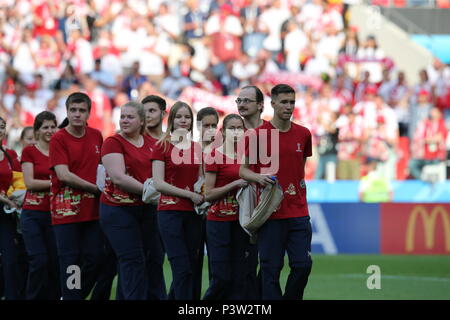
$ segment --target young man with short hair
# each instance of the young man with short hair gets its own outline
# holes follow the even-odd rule
[[[148,231],[151,235],[152,239],[148,254],[149,254],[148,260],[149,264],[148,269],[149,287],[148,298],[151,300],[167,300],[167,291],[163,271],[163,267],[165,251],[160,234],[158,224],[156,210],[156,206],[152,206],[151,218],[152,220],[150,223],[152,229]],[[163,133],[162,127],[163,121],[162,121],[166,113],[166,101],[159,96],[153,95],[148,95],[140,102],[143,104],[146,116],[145,134],[152,139],[153,145],[160,139]]]
[[[273,175],[283,190],[283,199],[280,205],[258,231],[258,246],[262,276],[262,298],[266,300],[291,299],[302,299],[304,290],[312,267],[311,250],[311,241],[312,233],[306,198],[306,186],[304,180],[306,159],[312,155],[311,132],[306,128],[290,121],[295,107],[295,90],[286,84],[279,84],[271,90],[272,99],[271,104],[274,110],[273,119],[255,130],[258,146],[250,145],[246,147],[245,161],[240,167],[240,176],[250,182],[258,183],[261,189],[269,184],[274,184]],[[279,277],[284,264],[284,253],[288,252],[290,271],[283,296],[281,290]],[[257,153],[262,144],[266,144],[270,162],[264,165]],[[257,160],[255,164],[249,162],[253,158]],[[267,133],[267,139],[261,139]]]

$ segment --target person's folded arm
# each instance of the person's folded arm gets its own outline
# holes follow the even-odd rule
[[[100,192],[96,184],[91,183],[81,178],[75,174],[71,172],[66,164],[61,164],[53,166],[59,180],[66,185],[73,188],[78,189],[95,194],[99,194]]]
[[[240,177],[245,180],[249,182],[252,182],[257,183],[263,186],[265,186],[269,184],[273,184],[274,182],[269,176],[256,173],[249,168],[249,160],[246,156],[243,162],[240,167],[239,174]]]
[[[51,183],[50,180],[46,180],[36,179],[34,177],[34,167],[33,163],[29,162],[26,162],[22,163],[22,169],[25,185],[27,189],[27,190],[34,191],[49,191]]]
[[[122,190],[131,193],[140,195],[143,191],[143,184],[132,177],[126,174],[125,164],[123,155],[120,153],[109,153],[102,157],[102,162],[112,182]]]
[[[236,188],[245,187],[249,183],[243,179],[238,179],[224,186],[215,188],[216,176],[217,176],[216,172],[205,172],[205,200],[210,202],[224,198],[228,193]]]
[[[179,188],[170,184],[165,181],[165,165],[164,161],[158,160],[152,160],[152,172],[154,185],[156,190],[161,193],[166,195],[180,197],[189,199],[195,204],[200,204],[203,200],[203,196],[194,192]]]

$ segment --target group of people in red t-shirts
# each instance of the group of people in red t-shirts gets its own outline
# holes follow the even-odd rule
[[[20,161],[14,151],[2,148],[0,154],[0,200],[2,207],[0,214],[0,245],[5,282],[5,299],[61,299],[65,300],[96,299],[109,299],[113,278],[118,275],[116,299],[129,300],[153,300],[302,299],[311,269],[311,227],[306,198],[305,162],[312,154],[311,132],[307,129],[290,121],[295,105],[295,90],[288,85],[280,84],[271,89],[271,99],[274,115],[271,121],[261,120],[265,97],[257,86],[247,86],[241,89],[236,102],[239,113],[226,115],[219,130],[219,115],[213,107],[202,108],[197,114],[197,126],[200,132],[200,142],[193,141],[194,119],[192,108],[179,100],[169,109],[166,132],[162,131],[162,121],[166,114],[166,101],[158,96],[147,96],[140,102],[130,101],[121,106],[120,131],[103,140],[101,132],[88,126],[91,104],[90,98],[82,92],[72,93],[66,100],[67,118],[57,128],[56,117],[46,110],[37,115],[33,126],[36,143],[25,148]],[[274,183],[283,191],[281,203],[258,230],[256,244],[240,224],[237,191],[251,185],[259,191]],[[28,256],[29,265],[25,295],[20,294],[14,238],[18,220]],[[22,172],[26,188],[25,198],[21,207],[9,194],[15,175]],[[202,275],[205,244],[208,256],[209,286],[202,298]],[[289,259],[290,273],[283,294],[279,283],[286,251]],[[172,275],[172,283],[167,293],[163,267],[165,253],[169,259]],[[143,195],[150,184],[160,200],[147,202]],[[0,140],[6,136],[6,121],[0,118]],[[11,213],[5,208],[14,208],[21,215]],[[102,167],[105,173],[104,178],[99,175]]]

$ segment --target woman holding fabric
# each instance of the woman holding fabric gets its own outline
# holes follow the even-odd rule
[[[192,141],[193,115],[191,108],[185,103],[178,101],[172,107],[169,114],[167,131],[155,146],[151,157],[154,183],[155,187],[161,194],[158,206],[158,222],[163,242],[172,268],[174,298],[178,300],[191,300],[195,298],[194,273],[198,265],[198,258],[201,239],[201,230],[202,216],[195,214],[194,205],[201,204],[204,200],[204,196],[194,192],[194,186],[201,173],[201,145]]]
[[[151,177],[151,162],[150,162],[152,142],[148,136],[144,135],[146,115],[142,104],[135,102],[129,102],[121,107],[120,124],[120,132],[106,139],[102,148],[102,162],[105,167],[107,174],[104,191],[101,196],[100,217],[100,223],[118,259],[119,277],[122,297],[126,300],[144,300],[148,298],[148,279],[147,268],[151,236],[148,231],[151,230],[151,215],[155,207],[149,204],[145,204],[141,201],[144,181]]]
[[[230,114],[223,119],[222,134],[225,142],[219,147],[213,150],[205,165],[205,183],[206,201],[213,203],[208,212],[206,229],[207,233],[208,253],[211,277],[210,285],[204,297],[205,300],[214,300],[245,299],[246,285],[244,269],[247,263],[246,254],[249,250],[249,237],[241,227],[239,221],[239,209],[236,197],[238,189],[249,184],[239,177],[239,165],[237,153],[237,144],[244,134],[244,121],[238,114]]]

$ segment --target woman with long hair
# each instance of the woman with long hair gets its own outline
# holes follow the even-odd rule
[[[15,242],[16,236],[16,218],[12,213],[8,214],[4,211],[5,207],[14,208],[18,208],[18,205],[8,197],[8,191],[13,183],[13,172],[20,172],[21,170],[17,154],[15,151],[3,147],[3,141],[6,137],[6,121],[0,117],[0,252],[2,260],[4,283],[4,295],[6,300],[14,300],[23,298],[20,294],[20,276],[18,273],[18,249]]]
[[[145,180],[151,177],[151,164],[149,160],[151,156],[152,142],[148,136],[144,135],[146,115],[142,104],[135,102],[129,102],[121,106],[120,127],[120,132],[106,139],[102,148],[102,161],[107,173],[104,190],[101,196],[100,215],[100,223],[118,259],[119,277],[121,296],[126,300],[146,300],[148,296],[148,287],[149,275],[147,274],[149,251],[151,245],[152,235],[148,233],[151,228],[152,215],[156,214],[154,206],[142,203],[143,184]]]
[[[22,153],[21,163],[27,192],[24,200],[20,222],[29,262],[26,299],[33,300],[55,300],[60,298],[56,244],[51,222],[50,203],[50,172],[49,148],[50,140],[57,129],[56,117],[52,112],[44,111],[36,116],[33,127],[36,144],[25,147]]]
[[[151,158],[154,183],[155,187],[161,194],[158,206],[158,223],[165,248],[171,265],[173,280],[173,298],[179,300],[191,300],[195,298],[194,274],[198,264],[199,249],[201,240],[201,229],[202,217],[196,214],[194,206],[204,202],[204,197],[194,191],[194,186],[201,173],[201,145],[192,141],[193,117],[192,110],[188,104],[178,101],[172,107],[169,113],[167,131],[155,146]]]
[[[91,109],[91,100],[86,94],[79,92],[73,92],[66,100],[67,117],[60,126],[61,130],[55,133],[51,139],[49,149],[50,165],[54,172],[51,181],[51,204],[52,222],[57,243],[60,271],[61,288],[63,300],[78,300],[85,299],[92,289],[96,280],[104,243],[103,235],[98,221],[99,213],[99,198],[100,192],[96,184],[97,168],[101,158],[101,150],[103,139],[99,130],[88,127],[87,122]]]
[[[206,229],[207,233],[208,253],[211,277],[209,287],[204,297],[205,300],[245,299],[246,273],[242,271],[249,262],[245,253],[249,251],[249,237],[241,227],[239,221],[239,208],[236,196],[238,189],[249,184],[238,176],[240,168],[237,145],[244,135],[244,121],[238,114],[230,114],[223,119],[222,134],[225,142],[219,147],[213,150],[205,165],[205,183],[206,201],[213,203],[208,211]]]

